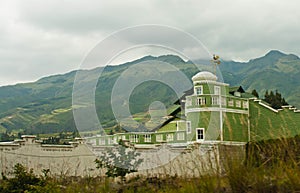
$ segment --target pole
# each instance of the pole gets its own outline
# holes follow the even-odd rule
[[[221,93],[221,88],[220,86],[219,99],[219,104],[220,118],[220,140],[223,141],[223,115],[222,108]]]

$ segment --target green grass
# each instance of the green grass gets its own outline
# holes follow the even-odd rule
[[[296,135],[300,134],[300,113],[294,113],[293,111],[286,109],[277,113],[271,111],[261,106],[258,103],[252,102],[250,104],[250,112],[251,134],[251,139],[257,141],[267,139],[277,138],[284,137],[292,137]]]

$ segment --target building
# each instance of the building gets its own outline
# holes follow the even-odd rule
[[[178,145],[188,145],[195,142],[200,143],[204,141],[221,141],[244,142],[248,142],[250,138],[249,111],[249,97],[247,98],[243,97],[244,90],[240,87],[231,95],[229,85],[218,81],[215,75],[206,71],[197,73],[193,78],[192,76],[193,86],[192,92],[184,96],[180,101],[181,105],[174,105],[174,110],[162,126],[151,132],[130,132],[118,133],[113,135],[97,136],[87,138],[87,142],[95,146],[111,146],[118,143],[120,140],[128,142],[138,147],[142,144],[144,148],[148,144],[150,149],[155,144],[164,143],[168,143],[173,146]],[[177,110],[181,108],[182,112]]]
[[[139,152],[143,161],[138,169],[147,174],[172,174],[196,176],[203,172],[209,172],[218,168],[223,163],[224,157],[228,156],[230,152],[239,152],[235,155],[244,155],[246,142],[273,138],[290,137],[300,134],[300,111],[291,106],[284,106],[280,109],[274,109],[261,100],[244,91],[241,86],[231,87],[227,84],[219,81],[215,75],[206,71],[198,73],[192,77],[193,88],[187,91],[179,101],[171,107],[172,111],[167,117],[162,117],[164,123],[150,132],[124,132],[111,135],[100,135],[79,139],[69,145],[57,145],[43,144],[31,135],[23,135],[22,139],[11,142],[0,142],[1,165],[0,172],[6,175],[11,174],[14,164],[20,163],[30,168],[34,168],[36,173],[40,174],[43,169],[50,169],[52,175],[83,176],[89,176],[100,175],[94,162],[97,156],[108,147],[114,148],[121,143]]]
[[[130,132],[118,133],[113,135],[95,136],[87,138],[87,143],[93,146],[114,146],[121,140],[135,147],[151,148],[162,143],[167,143],[171,146],[187,146],[194,143],[225,142],[236,142],[245,143],[251,141],[283,137],[291,137],[300,134],[300,124],[299,120],[300,116],[299,110],[291,106],[283,106],[282,109],[273,109],[270,105],[248,93],[240,86],[232,87],[228,84],[218,81],[217,77],[211,72],[203,71],[192,76],[193,88],[187,91],[177,104],[170,108],[173,109],[163,124],[159,127],[149,132]]]

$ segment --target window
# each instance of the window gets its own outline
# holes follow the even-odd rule
[[[90,144],[95,145],[99,145],[99,139],[88,139],[87,143],[88,142]]]
[[[180,120],[182,121],[176,121],[176,130],[179,131],[180,129],[180,131],[184,130],[185,132],[186,128],[186,121]]]
[[[226,99],[227,98],[223,97],[221,99],[221,104],[224,106],[226,106]]]
[[[243,108],[248,108],[248,101],[243,101]]]
[[[105,138],[101,138],[100,141],[100,145],[105,145]]]
[[[144,137],[144,142],[149,142],[150,144],[151,140],[151,134],[145,134]]]
[[[232,106],[230,107],[234,106],[234,101],[231,99],[229,99],[228,104],[228,106]]]
[[[184,133],[182,132],[178,133],[177,134],[177,140],[184,140]]]
[[[191,106],[192,105],[192,101],[190,97],[187,97],[186,100],[186,106]]]
[[[203,141],[205,137],[204,128],[197,128],[196,133],[196,140],[199,141]]]
[[[113,143],[117,144],[118,138],[117,136],[116,136],[112,138],[113,142]]]
[[[191,122],[189,121],[186,122],[187,133],[191,133]]]
[[[156,137],[156,141],[158,142],[162,142],[163,141],[163,137],[162,134],[157,134]]]
[[[166,134],[166,141],[169,142],[174,140],[174,134],[172,133],[168,134]]]
[[[206,98],[204,97],[198,97],[196,100],[196,105],[205,105],[206,103]]]
[[[107,144],[113,144],[113,141],[111,137],[107,138]]]
[[[219,105],[219,97],[212,97],[212,105]]]
[[[214,86],[214,94],[216,95],[220,95],[220,87],[218,86]]]
[[[121,138],[122,140],[126,140],[126,136],[124,135],[122,135]]]
[[[196,88],[195,86],[195,91],[196,95],[202,95],[203,93],[203,87],[201,86],[197,86]]]
[[[241,105],[241,101],[236,101],[236,107],[239,107],[240,109]]]
[[[136,143],[139,142],[139,136],[137,135],[130,135],[130,142]]]

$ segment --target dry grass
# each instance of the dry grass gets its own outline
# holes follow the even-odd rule
[[[126,181],[118,180],[111,178],[98,177],[94,178],[90,177],[86,177],[82,178],[78,177],[74,178],[70,177],[52,178],[48,178],[46,182],[43,186],[38,187],[36,192],[61,192],[65,193],[74,192],[90,193],[99,192],[124,192],[128,193],[135,192],[167,192],[173,193],[178,192],[182,193],[203,192],[246,192],[250,193],[277,192],[300,192],[300,170],[299,166],[300,160],[300,137],[296,137],[287,139],[285,138],[251,143],[247,144],[246,151],[246,158],[242,162],[239,155],[234,155],[235,152],[227,153],[223,160],[221,173],[216,173],[206,174],[196,178],[192,178],[164,175],[166,176],[148,177],[136,177]],[[5,186],[6,180],[0,181],[0,188]],[[5,192],[2,188],[1,192]]]

